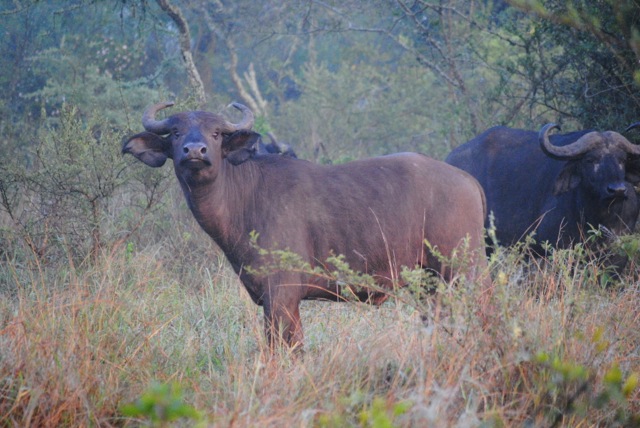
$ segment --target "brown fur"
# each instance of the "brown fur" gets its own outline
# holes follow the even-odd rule
[[[291,346],[301,345],[303,337],[299,314],[299,302],[304,299],[321,299],[340,300],[341,285],[293,271],[277,271],[265,276],[251,275],[245,267],[259,268],[267,262],[250,243],[250,232],[259,233],[258,244],[263,249],[288,249],[313,266],[323,263],[331,255],[343,254],[351,268],[374,275],[381,287],[401,285],[397,279],[401,266],[431,268],[448,280],[456,273],[440,264],[424,245],[425,238],[447,257],[468,237],[473,262],[472,275],[479,274],[485,267],[483,232],[485,211],[484,195],[477,181],[461,170],[419,154],[406,153],[361,160],[340,165],[326,166],[277,155],[254,156],[252,151],[260,135],[247,131],[240,131],[220,139],[214,138],[215,123],[189,119],[199,116],[192,114],[176,121],[179,134],[165,138],[148,133],[134,135],[125,142],[123,149],[153,167],[161,164],[157,157],[173,158],[175,171],[189,205],[197,221],[222,249],[255,303],[264,306],[266,333],[274,339],[273,330],[280,331],[283,340]],[[358,297],[376,302],[384,301],[384,294],[361,293]],[[198,159],[185,164],[185,158]],[[166,147],[160,154],[157,147]],[[151,156],[148,150],[157,150]]]

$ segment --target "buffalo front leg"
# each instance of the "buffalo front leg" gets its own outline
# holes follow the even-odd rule
[[[299,302],[286,304],[275,302],[271,302],[264,305],[265,327],[265,333],[268,345],[273,352],[278,346],[285,345],[290,349],[297,352],[301,352],[303,347],[303,333],[300,316],[299,307]]]

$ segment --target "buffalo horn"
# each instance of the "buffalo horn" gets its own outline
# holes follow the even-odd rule
[[[640,122],[637,122],[630,125],[626,128],[624,132],[627,132],[635,128],[640,127]]]
[[[640,146],[631,143],[625,138],[621,136],[620,135],[621,140],[625,140],[624,141],[620,141],[619,145],[620,144],[624,147],[627,152],[632,154],[635,155],[640,155],[639,150],[640,152]],[[630,125],[626,128],[624,132],[627,132],[633,129],[640,127],[640,122],[637,122]]]
[[[558,125],[553,123],[549,123],[542,127],[539,133],[539,142],[542,150],[549,156],[555,159],[562,160],[567,160],[577,158],[596,147],[602,143],[602,136],[596,132],[591,132],[584,135],[576,141],[566,146],[556,146],[550,143],[548,135],[551,129],[561,129]]]
[[[623,149],[628,153],[632,155],[636,155],[636,156],[640,155],[640,145],[633,144],[623,136],[616,132],[610,132],[610,137],[619,147]]]
[[[143,115],[142,119],[142,123],[145,129],[145,130],[158,134],[166,134],[170,132],[169,124],[168,119],[166,119],[159,121],[155,119],[155,115],[158,111],[163,109],[174,105],[174,102],[163,102],[151,106],[146,109]]]
[[[247,129],[245,130],[251,129],[254,123],[254,116],[249,108],[239,103],[235,102],[230,104],[230,105],[243,112],[243,116],[240,122],[235,124],[227,121],[225,124],[228,128],[224,131],[231,133],[240,130]]]

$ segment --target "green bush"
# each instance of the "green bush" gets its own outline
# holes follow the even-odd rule
[[[167,171],[130,168],[131,160],[123,158],[120,152],[124,133],[106,121],[102,115],[94,113],[83,119],[75,106],[64,105],[58,118],[39,129],[33,148],[27,149],[24,157],[4,159],[0,165],[0,198],[4,226],[0,231],[0,240],[7,242],[18,240],[29,253],[41,260],[83,260],[90,256],[94,257],[108,246],[125,242],[159,204],[167,185]],[[20,245],[14,245],[4,251],[18,251]]]

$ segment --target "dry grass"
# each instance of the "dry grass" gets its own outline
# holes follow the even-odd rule
[[[297,360],[284,352],[270,359],[262,339],[262,317],[223,260],[212,250],[186,265],[164,246],[105,254],[91,265],[52,270],[8,262],[0,269],[3,297],[0,301],[0,426],[140,426],[141,420],[123,416],[122,406],[139,398],[154,381],[181,384],[185,402],[203,414],[203,426],[497,426],[610,426],[640,412],[640,394],[636,388],[619,400],[611,398],[599,406],[598,395],[612,384],[604,379],[615,365],[623,372],[620,391],[632,372],[640,372],[640,290],[630,274],[619,287],[604,290],[591,275],[594,266],[572,270],[566,258],[531,270],[514,254],[504,254],[493,261],[495,285],[492,315],[477,313],[480,291],[472,285],[447,289],[426,303],[432,308],[429,324],[423,324],[406,293],[378,308],[360,304],[305,302],[302,308],[306,345],[304,357]]]

